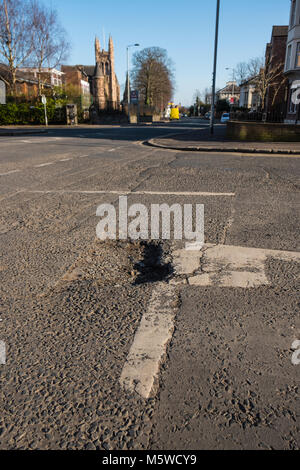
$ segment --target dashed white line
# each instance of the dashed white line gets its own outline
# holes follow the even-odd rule
[[[1,173],[0,176],[5,176],[19,172],[21,171],[19,170],[13,170],[5,173]]]
[[[50,162],[46,163],[37,165],[34,166],[37,168],[39,168],[49,166],[54,164],[56,162]]]
[[[146,312],[143,316],[121,374],[120,383],[123,388],[131,392],[135,392],[147,400],[154,391],[153,388],[157,385],[157,381],[161,363],[165,355],[167,346],[173,335],[175,315],[174,300],[175,287],[162,282],[157,284],[152,294],[148,308]]]
[[[61,159],[58,161],[63,162],[64,162],[72,160],[72,158],[67,158],[65,159]]]

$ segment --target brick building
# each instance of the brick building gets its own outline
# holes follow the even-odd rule
[[[18,98],[22,98],[26,100],[36,99],[39,95],[39,85],[38,81],[31,73],[25,72],[22,69],[18,69],[16,73],[16,95]],[[9,84],[11,80],[10,77],[10,72],[8,66],[4,64],[0,64],[0,78],[6,85],[7,90],[6,91],[9,95]],[[49,91],[52,87],[50,83],[45,83],[44,88]]]
[[[290,22],[289,26],[285,62],[285,75],[288,81],[287,106],[285,122],[293,124],[296,123],[300,123],[300,113],[299,94],[298,90],[300,89],[300,0],[292,0],[290,14]]]
[[[65,84],[68,94],[70,93],[79,100],[79,104],[83,111],[87,111],[90,107],[91,103],[91,92],[90,87],[89,78],[86,72],[82,66],[62,66],[61,69],[64,74],[65,80]]]
[[[288,26],[273,26],[271,40],[266,46],[265,63],[265,72],[267,89],[266,91],[265,112],[278,115],[278,120],[282,115],[282,120],[285,113],[287,97],[287,81],[284,74],[284,68],[288,31]]]
[[[19,68],[19,72],[23,73],[27,78],[35,80],[40,82],[42,87],[46,84],[51,86],[51,88],[56,87],[63,87],[64,83],[64,73],[54,68],[40,68],[42,69],[31,67],[23,68]]]
[[[62,70],[66,76],[66,85],[71,83],[73,84],[85,81],[89,82],[93,105],[96,112],[101,111],[105,111],[120,110],[120,87],[115,73],[114,64],[114,47],[112,38],[110,36],[108,51],[101,50],[99,38],[96,38],[95,43],[95,65],[89,66],[82,65],[68,66],[62,66]]]

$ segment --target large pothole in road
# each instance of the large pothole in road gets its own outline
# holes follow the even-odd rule
[[[122,285],[130,283],[136,285],[151,282],[157,282],[166,280],[171,276],[173,271],[168,246],[164,247],[160,242],[134,241],[102,241],[96,240],[88,252],[83,253],[69,269],[62,279],[62,282],[87,281],[85,280],[93,281],[98,284],[108,285]]]

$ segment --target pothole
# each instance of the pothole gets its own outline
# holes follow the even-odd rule
[[[92,247],[86,252],[82,254],[68,270],[62,278],[60,282],[65,283],[87,281],[91,281],[99,284],[122,285],[130,283],[136,285],[146,283],[160,282],[166,280],[172,276],[173,270],[170,258],[166,256],[161,242],[134,241],[110,241],[104,241],[96,240]]]

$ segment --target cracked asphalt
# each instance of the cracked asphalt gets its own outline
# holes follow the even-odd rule
[[[299,366],[292,363],[292,343],[300,337],[299,308],[299,261],[267,258],[264,269],[269,284],[251,288],[222,287],[218,285],[192,286],[184,282],[184,276],[175,276],[173,253],[182,245],[166,240],[145,243],[125,241],[103,242],[96,240],[96,208],[103,203],[118,205],[119,192],[128,193],[128,204],[202,204],[205,208],[205,243],[219,245],[299,252],[299,158],[295,156],[267,156],[223,153],[177,152],[143,146],[141,141],[206,126],[195,120],[185,120],[176,124],[139,127],[103,127],[66,129],[50,128],[48,135],[0,137],[0,339],[6,343],[6,365],[0,365],[0,449],[154,450],[181,449],[299,449]],[[176,309],[173,334],[165,349],[152,394],[147,399],[121,387],[120,377],[142,319],[158,283],[175,283],[174,305]],[[233,193],[233,196],[221,196],[217,193]]]

